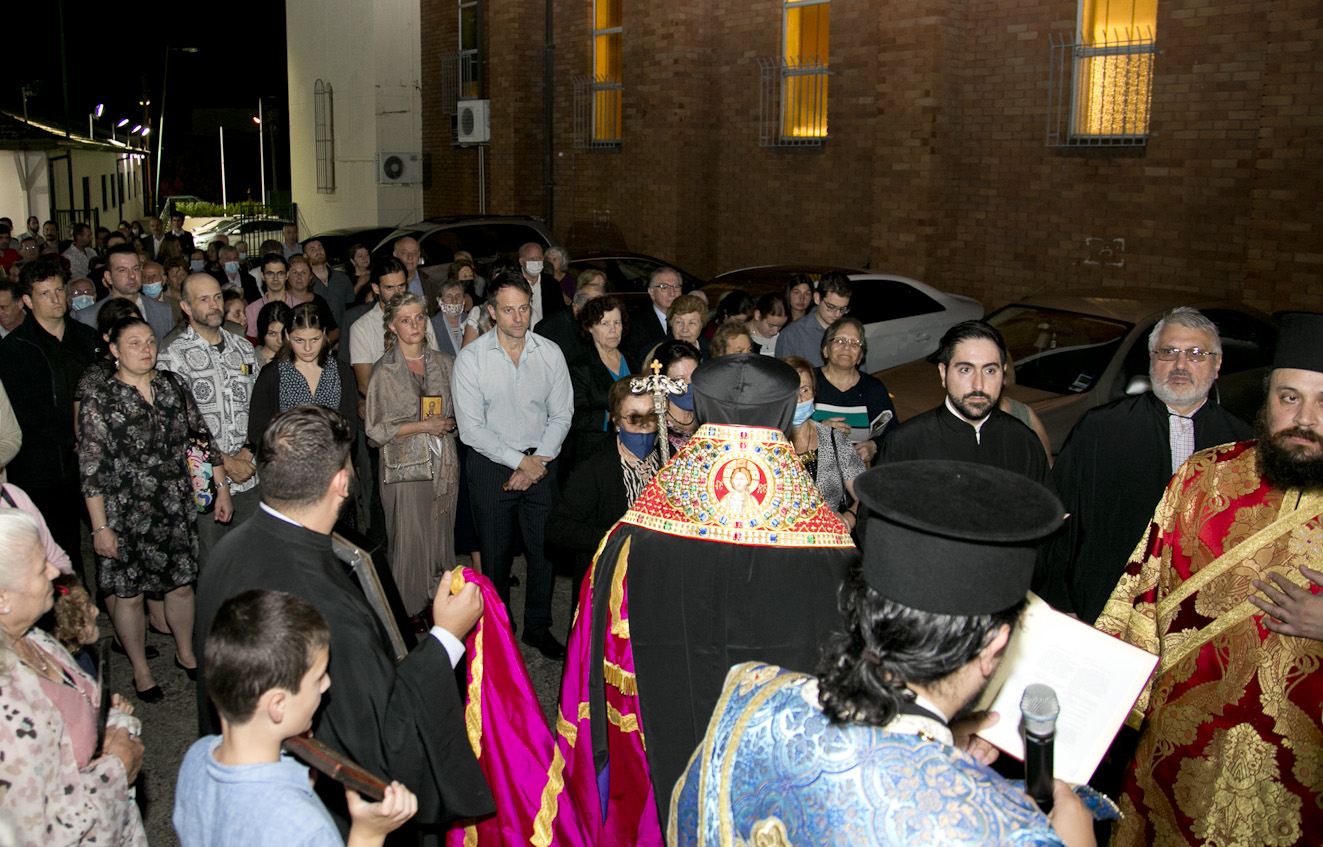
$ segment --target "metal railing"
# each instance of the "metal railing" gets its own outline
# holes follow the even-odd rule
[[[1143,146],[1150,133],[1150,107],[1156,49],[1152,30],[1112,30],[1106,40],[1093,42],[1077,41],[1071,36],[1051,37],[1046,135],[1046,145],[1050,147],[1111,146]]]
[[[608,148],[620,147],[622,132],[622,118],[623,84],[616,81],[609,75],[596,76],[585,74],[573,76],[574,146],[579,149]]]
[[[816,56],[784,57],[758,58],[760,72],[759,123],[759,145],[766,147],[787,147],[820,146],[829,137],[827,119],[828,97],[828,79],[832,74],[827,65]]]
[[[439,54],[441,65],[440,75],[441,113],[451,117],[451,144],[458,144],[458,125],[455,119],[458,112],[458,101],[479,98],[478,74],[479,70],[478,50],[462,50],[446,52]]]

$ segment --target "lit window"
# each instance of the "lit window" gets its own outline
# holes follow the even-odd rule
[[[825,0],[785,0],[783,51],[784,63],[781,91],[781,135],[790,138],[819,138],[827,136],[828,61],[830,4]]]
[[[1053,42],[1051,100],[1048,140],[1050,146],[1142,145],[1149,132],[1151,91],[1154,71],[1157,0],[1081,0],[1077,33],[1073,44]]]
[[[458,54],[459,58],[458,95],[459,99],[473,99],[479,97],[478,67],[478,21],[479,15],[478,0],[459,0],[458,7],[459,18],[458,27]]]
[[[317,170],[317,189],[319,193],[332,193],[335,189],[334,147],[333,104],[333,90],[331,85],[318,79],[314,85],[316,162]]]
[[[593,75],[591,90],[591,141],[598,143],[618,143],[621,137],[621,89],[622,0],[594,0]]]

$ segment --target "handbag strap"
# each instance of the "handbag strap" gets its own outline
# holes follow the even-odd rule
[[[835,465],[841,485],[841,496],[838,502],[839,507],[836,511],[843,511],[848,499],[848,490],[843,475],[842,465],[839,456],[836,440],[838,434],[835,429],[828,428],[829,436]]]

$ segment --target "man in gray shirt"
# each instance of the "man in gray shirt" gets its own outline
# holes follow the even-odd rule
[[[849,312],[849,306],[852,294],[850,282],[845,275],[837,272],[828,272],[820,278],[814,295],[815,309],[782,329],[776,339],[775,354],[777,358],[796,356],[803,358],[816,368],[823,368],[822,341],[826,328]]]
[[[519,273],[498,275],[489,285],[487,308],[494,322],[493,329],[462,349],[455,362],[451,389],[460,436],[471,449],[467,458],[468,484],[485,570],[507,607],[516,515],[523,538],[528,565],[523,641],[554,661],[565,658],[565,647],[550,633],[553,569],[544,552],[544,525],[556,498],[556,460],[571,423],[573,394],[564,355],[554,343],[529,331],[532,321],[531,288]]]

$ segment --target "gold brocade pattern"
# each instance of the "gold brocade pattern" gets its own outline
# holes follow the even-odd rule
[[[642,733],[637,714],[623,714],[608,702],[606,708],[608,721],[626,733],[638,733],[641,746],[646,751],[646,741]]]
[[[624,600],[624,583],[632,538],[626,537],[618,554],[612,578],[611,585],[609,620],[611,634],[627,639],[629,638],[629,621],[623,617],[622,611]]]
[[[534,829],[530,843],[536,847],[549,847],[552,837],[552,823],[557,815],[560,795],[564,789],[563,774],[565,762],[559,745],[554,745],[552,762],[548,770],[547,781],[542,792],[539,810],[534,822]]]
[[[773,817],[757,821],[751,828],[748,841],[737,836],[735,843],[736,847],[794,847],[788,836],[786,825],[778,818]]]
[[[568,722],[558,711],[556,728],[558,735],[566,740],[570,748],[574,747],[577,741],[577,726]]]
[[[1217,730],[1200,758],[1187,758],[1182,762],[1175,788],[1175,797],[1183,812],[1193,820],[1195,835],[1226,847],[1285,847],[1296,843],[1301,835],[1301,799],[1281,785],[1276,746],[1262,739],[1249,724],[1239,724],[1228,731]]]

